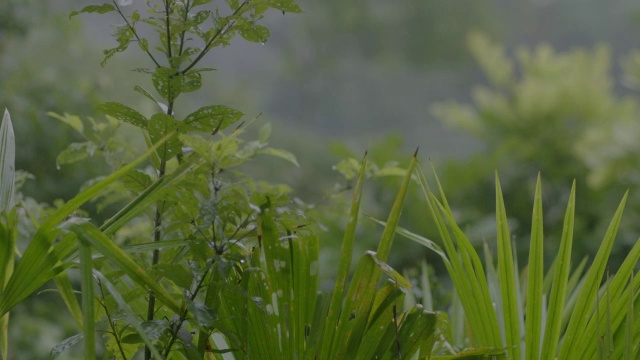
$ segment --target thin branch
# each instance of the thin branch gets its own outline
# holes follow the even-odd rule
[[[141,40],[137,33],[135,29],[123,13],[115,0],[111,0],[114,5],[118,13],[132,32],[138,42]],[[161,67],[161,65],[156,61],[155,57],[151,54],[149,50],[147,49],[148,50],[144,50],[156,66],[157,67]]]
[[[108,323],[111,329],[111,333],[112,333],[114,337],[119,350],[123,359],[127,360],[126,355],[121,345],[121,341],[118,335],[117,330],[115,327],[115,323],[112,319],[109,311],[107,307],[104,302],[98,301],[99,304],[104,308]],[[105,299],[104,291],[101,283],[99,279],[97,281],[99,286],[101,295],[103,300]]]
[[[191,69],[210,51],[213,44],[220,36],[224,36],[235,24],[235,20],[232,20],[223,26],[219,28],[212,38],[207,42],[205,46],[191,64],[181,71],[182,74],[185,74]],[[240,12],[249,2],[248,0],[245,0],[233,13],[230,17],[236,17]]]

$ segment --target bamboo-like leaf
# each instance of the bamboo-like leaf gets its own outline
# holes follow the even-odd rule
[[[17,214],[15,210],[7,211],[0,210],[0,292],[3,291],[7,283],[13,272],[14,268],[15,257],[17,238]],[[0,354],[3,359],[7,359],[9,343],[9,312],[3,316],[0,316]]]
[[[634,309],[634,296],[627,296],[627,307],[624,331],[624,345],[622,346],[623,360],[632,360],[636,359],[634,346],[633,340],[634,334],[634,330],[633,326],[635,322]],[[629,287],[633,292],[634,286],[634,275],[631,271],[629,282]]]
[[[189,157],[172,172],[161,177],[155,181],[135,198],[102,225],[100,229],[108,235],[112,235],[120,228],[155,204],[165,193],[169,189],[182,179],[185,175],[194,170],[202,162],[198,160],[191,161],[194,157]]]
[[[517,298],[518,287],[516,283],[515,274],[516,269],[514,263],[513,254],[504,201],[497,172],[495,176],[496,190],[496,218],[498,250],[498,271],[500,283],[504,319],[505,339],[509,359],[520,359],[520,338],[519,323],[520,317]]]
[[[103,190],[140,164],[159,146],[174,134],[169,134],[144,154],[135,160],[81,192],[54,212],[41,224],[8,282],[4,291],[0,296],[0,317],[29,295],[71,264],[67,263],[58,264],[60,259],[55,257],[61,254],[69,254],[68,247],[74,244],[74,239],[64,242],[65,247],[57,250],[63,243],[58,244],[52,248],[53,240],[57,235],[55,227],[86,202],[93,198]]]
[[[571,190],[564,219],[562,236],[560,243],[560,247],[557,258],[550,296],[548,304],[548,310],[541,354],[541,359],[555,359],[557,349],[561,334],[562,314],[564,308],[567,288],[567,283],[569,275],[574,223],[575,201],[575,182],[574,180]]]
[[[78,225],[72,225],[71,228],[81,240],[90,243],[99,252],[112,262],[128,276],[134,281],[140,285],[153,291],[155,296],[174,312],[179,313],[181,309],[179,302],[172,296],[158,283],[134,260],[121,249],[102,232],[90,223],[86,223]]]
[[[534,204],[532,217],[531,238],[529,254],[526,301],[526,314],[525,318],[526,322],[525,337],[526,359],[538,359],[540,354],[541,338],[543,302],[544,283],[544,267],[543,226],[542,195],[540,174],[538,174],[534,199]]]
[[[83,313],[74,291],[72,287],[71,282],[66,272],[61,272],[53,278],[60,292],[60,294],[65,304],[79,327],[83,329]]]
[[[569,359],[569,356],[580,351],[578,347],[580,337],[583,330],[587,325],[589,319],[589,315],[593,308],[594,303],[606,265],[620,222],[628,194],[629,193],[625,193],[604,237],[603,241],[591,266],[585,278],[585,282],[581,290],[574,310],[570,320],[560,349],[559,358],[565,359]]]
[[[84,335],[84,359],[95,359],[96,348],[95,345],[94,298],[93,280],[92,271],[93,265],[91,251],[91,245],[83,239],[79,242],[80,262],[80,269],[82,292],[83,333]]]
[[[446,253],[450,263],[445,263],[461,301],[472,332],[471,339],[476,345],[497,348],[502,346],[500,331],[492,300],[490,296],[486,277],[479,258],[475,250],[455,221],[437,176],[435,176],[442,204],[430,189],[423,172],[419,169],[419,176],[423,192],[431,215],[434,220],[439,233],[443,241]]]
[[[388,258],[398,225],[403,206],[412,176],[417,163],[417,150],[412,158],[407,170],[406,174],[402,182],[398,193],[395,199],[387,221],[387,225],[384,230],[377,250],[377,258],[384,262],[386,262]]]
[[[627,312],[628,304],[627,298],[634,296],[632,289],[635,287],[632,283],[630,287],[625,287],[629,282],[635,267],[640,259],[640,241],[637,241],[612,279],[606,286],[605,299],[596,304],[596,313],[587,326],[582,332],[578,340],[576,356],[581,354],[586,358],[588,354],[593,354],[595,351],[595,342],[592,340],[600,334],[607,333],[607,340],[612,340],[611,331],[617,331],[624,319]]]
[[[324,359],[330,356],[333,342],[338,322],[338,317],[340,313],[347,279],[349,273],[355,240],[362,192],[362,185],[365,177],[366,161],[366,153],[360,168],[358,179],[356,183],[347,222],[347,226],[342,241],[337,277],[335,281],[331,304],[329,308],[324,327],[325,331],[322,337],[322,344],[319,350],[319,358]]]
[[[10,115],[7,109],[5,109],[3,117],[0,123],[0,211],[9,211],[12,209],[14,202],[15,180],[15,138]]]

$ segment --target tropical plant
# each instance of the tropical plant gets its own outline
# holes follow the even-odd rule
[[[485,245],[484,263],[459,225],[437,177],[437,189],[432,190],[420,169],[420,179],[431,216],[435,219],[445,249],[425,238],[403,229],[399,233],[425,246],[440,256],[445,265],[453,283],[455,294],[448,317],[451,324],[450,343],[458,348],[475,347],[505,348],[509,359],[635,359],[639,353],[638,341],[640,325],[637,320],[637,309],[640,304],[640,285],[635,268],[640,258],[640,241],[637,241],[616,273],[604,276],[627,198],[625,194],[609,225],[593,262],[586,269],[586,259],[572,269],[571,257],[574,235],[576,189],[573,183],[564,218],[563,230],[556,256],[549,270],[545,272],[542,191],[540,176],[536,184],[527,267],[520,273],[516,255],[516,244],[521,244],[518,238],[513,238],[510,230],[501,186],[496,172],[495,180],[497,245],[497,265],[489,248]],[[422,286],[428,296],[429,283],[423,266]]]

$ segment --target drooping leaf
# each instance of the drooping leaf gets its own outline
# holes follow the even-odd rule
[[[84,335],[81,333],[72,336],[64,340],[52,348],[49,355],[48,359],[53,360],[73,346],[80,342],[84,340]]]
[[[78,15],[82,13],[94,13],[103,14],[114,11],[116,10],[114,6],[110,4],[105,4],[101,5],[89,5],[78,11],[72,11],[69,16],[69,18]]]
[[[260,150],[261,153],[277,157],[287,161],[293,164],[297,167],[299,167],[299,165],[295,156],[295,155],[285,150],[272,148],[268,147]]]
[[[142,129],[146,129],[148,120],[141,114],[137,111],[127,106],[117,102],[109,102],[98,105],[97,108],[98,110],[121,121],[131,124]]]

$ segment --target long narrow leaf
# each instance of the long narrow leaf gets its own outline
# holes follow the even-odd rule
[[[541,341],[541,333],[543,318],[542,314],[543,310],[542,305],[543,301],[544,261],[543,226],[542,195],[540,174],[538,174],[534,199],[534,205],[532,217],[531,239],[529,253],[526,301],[526,314],[525,318],[526,322],[525,339],[526,359],[539,359]]]
[[[347,221],[347,226],[342,241],[337,277],[334,286],[331,302],[324,327],[324,333],[322,337],[322,343],[318,355],[321,360],[330,357],[335,332],[338,324],[338,317],[342,308],[343,297],[350,268],[354,245],[362,193],[362,186],[365,178],[366,158],[366,153],[362,162],[352,198],[351,205]]]
[[[606,265],[620,222],[628,194],[629,193],[625,193],[604,237],[603,241],[591,266],[587,274],[573,313],[569,322],[565,336],[560,349],[559,358],[568,359],[570,354],[578,353],[581,349],[578,349],[579,339],[583,330],[586,326],[589,319],[589,313],[592,311],[595,300]]]
[[[497,231],[499,276],[502,300],[506,346],[508,351],[509,359],[520,359],[521,355],[520,350],[520,339],[519,322],[520,318],[517,298],[519,290],[516,283],[515,275],[516,269],[514,263],[510,234],[508,226],[506,212],[500,183],[496,172],[495,178],[496,188],[496,217]]]
[[[83,326],[84,342],[84,359],[95,359],[95,355],[96,349],[95,345],[94,298],[93,281],[92,270],[93,266],[91,254],[91,245],[87,242],[81,239],[80,244],[80,266],[82,293]]]
[[[112,262],[135,282],[153,291],[155,296],[174,312],[179,313],[181,309],[179,302],[172,296],[158,283],[134,260],[114,243],[102,232],[90,223],[85,223],[78,225],[72,225],[71,229],[77,234],[80,239],[89,243],[99,252]]]
[[[9,112],[5,109],[3,117],[0,123],[0,211],[9,211],[12,209],[14,202],[15,180],[15,138],[11,118]]]

